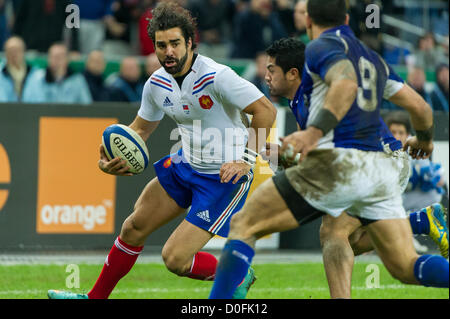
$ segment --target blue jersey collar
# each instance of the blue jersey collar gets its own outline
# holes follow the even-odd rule
[[[355,36],[351,28],[347,25],[339,25],[341,26],[334,27],[325,31],[320,35],[322,36],[328,34],[334,34],[338,31],[342,32],[340,33],[342,34],[350,36]]]

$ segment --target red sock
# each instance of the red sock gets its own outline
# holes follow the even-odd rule
[[[194,257],[193,262],[190,273],[187,275],[189,278],[202,280],[213,281],[215,277],[216,269],[218,261],[213,255],[205,252],[198,252]]]
[[[118,236],[114,244],[107,257],[100,275],[91,291],[88,293],[89,299],[107,299],[118,282],[123,277],[131,270],[144,246],[138,247],[134,247],[124,243]]]

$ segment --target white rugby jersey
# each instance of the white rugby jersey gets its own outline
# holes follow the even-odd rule
[[[240,118],[240,111],[264,95],[251,83],[240,77],[230,68],[202,55],[198,55],[189,73],[185,78],[180,89],[174,77],[162,67],[153,73],[144,86],[141,106],[137,115],[148,121],[160,121],[166,114],[174,120],[178,126],[184,155],[192,168],[202,173],[215,174],[219,173],[221,164],[242,158],[248,137],[248,133]]]

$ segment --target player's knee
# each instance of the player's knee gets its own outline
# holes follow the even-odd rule
[[[179,276],[185,276],[188,272],[189,270],[185,262],[175,253],[169,249],[165,248],[163,248],[162,254],[162,258],[167,269],[171,272]]]
[[[320,228],[319,235],[320,233],[320,242],[322,247],[326,244],[334,243],[337,241],[346,240],[348,239],[348,235],[346,232],[340,231],[335,228],[327,226],[326,227],[323,223]]]
[[[146,236],[144,235],[142,227],[138,224],[132,216],[129,216],[124,222],[121,229],[120,238],[128,244],[135,246],[139,246],[143,245],[143,242],[145,242]]]

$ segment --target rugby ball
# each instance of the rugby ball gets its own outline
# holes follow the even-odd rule
[[[120,124],[113,124],[105,129],[102,135],[102,143],[106,154],[109,160],[118,157],[126,161],[129,168],[129,172],[136,174],[142,173],[148,165],[149,159],[148,150],[144,141],[134,130],[127,126]]]

